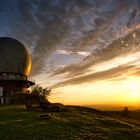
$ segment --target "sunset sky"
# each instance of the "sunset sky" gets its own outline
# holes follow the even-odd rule
[[[30,75],[40,86],[52,88],[52,95],[49,97],[52,102],[60,102],[66,104],[84,105],[105,104],[132,105],[140,105],[140,0],[0,0],[0,25],[1,29],[0,34],[1,37],[5,36],[12,37],[19,40],[28,48],[32,56],[32,70]]]

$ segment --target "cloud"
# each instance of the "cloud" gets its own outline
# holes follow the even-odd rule
[[[117,78],[121,78],[122,74],[123,76],[125,72],[127,75],[129,72],[130,71],[136,67],[137,66],[131,65],[120,65],[120,66],[107,70],[99,72],[94,73],[87,75],[76,78],[74,78],[64,81],[52,86],[51,88],[57,88],[62,86],[71,85],[81,84],[86,83],[93,82],[101,80],[108,80],[112,79],[113,81],[114,77]]]
[[[57,54],[62,54],[67,55],[72,54],[76,54],[84,56],[88,56],[90,53],[86,51],[81,51],[73,52],[69,50],[61,50],[59,49],[54,52]]]
[[[129,19],[127,23],[128,28],[129,26],[134,24],[136,15],[137,15],[137,11],[138,13],[137,9],[133,9]]]
[[[56,70],[54,73],[54,75],[62,74],[67,73],[69,77],[74,76],[80,75],[81,74],[85,72],[88,68],[97,64],[103,62],[107,61],[119,56],[124,56],[124,57],[129,54],[139,51],[140,51],[140,47],[139,46],[140,42],[139,38],[140,36],[140,32],[138,30],[131,33],[130,33],[124,37],[118,38],[120,39],[115,40],[110,44],[104,48],[103,48],[100,50],[96,50],[91,53],[91,55],[87,56],[79,65],[75,64],[70,65],[65,67],[62,69]],[[134,32],[136,34],[136,38],[133,37]]]

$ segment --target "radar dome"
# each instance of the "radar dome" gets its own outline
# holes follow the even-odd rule
[[[24,46],[24,45],[17,40],[12,38],[6,37],[0,37],[0,73],[17,73],[22,74],[28,76],[29,73],[31,68],[31,59],[30,55],[28,51]]]

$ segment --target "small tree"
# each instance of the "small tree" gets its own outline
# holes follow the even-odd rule
[[[43,88],[40,86],[36,85],[31,92],[31,94],[36,95],[40,97],[44,97],[42,98],[47,99],[48,96],[50,95],[51,89],[47,88]]]
[[[49,105],[50,104],[47,98],[50,94],[51,93],[51,89],[47,88],[42,88],[42,87],[37,85],[35,88],[34,86],[34,88],[31,92],[32,95],[35,95],[39,102],[40,106],[43,110],[47,108]]]
[[[125,107],[123,110],[123,116],[125,117],[129,117],[129,112],[128,107]]]

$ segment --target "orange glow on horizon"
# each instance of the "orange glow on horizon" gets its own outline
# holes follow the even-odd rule
[[[89,83],[81,85],[73,86],[67,86],[58,88],[54,90],[55,95],[50,97],[50,101],[55,102],[60,102],[64,104],[77,105],[95,105],[93,104],[100,105],[104,104],[117,105],[140,105],[140,87],[139,82],[140,84],[140,78],[136,77],[129,77],[127,80],[121,81],[117,83],[111,82],[105,82],[107,81],[93,83]]]

